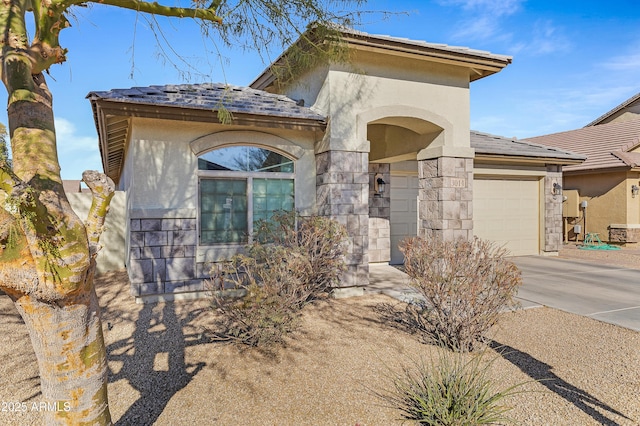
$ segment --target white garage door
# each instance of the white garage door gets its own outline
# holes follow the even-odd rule
[[[391,264],[403,264],[403,254],[398,250],[398,245],[405,237],[417,235],[417,207],[418,185],[418,177],[409,175],[392,175],[390,184],[391,190],[390,194],[391,204],[390,232],[391,246]]]
[[[526,180],[522,179],[488,178],[475,177],[473,185],[473,206],[474,234],[481,238],[491,240],[508,249],[511,255],[538,255],[540,234],[539,230],[540,216],[539,183],[537,179]]]

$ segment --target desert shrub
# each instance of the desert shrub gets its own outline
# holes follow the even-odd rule
[[[377,394],[387,405],[400,411],[403,419],[416,421],[418,424],[444,426],[468,426],[492,424],[504,424],[511,421],[505,414],[511,409],[506,403],[506,399],[519,391],[520,384],[503,390],[497,389],[490,377],[491,362],[486,362],[483,356],[448,352],[440,350],[439,360],[426,364],[422,362],[403,367],[400,372],[394,374],[392,389]]]
[[[264,346],[280,342],[286,334],[295,328],[300,311],[306,304],[329,295],[332,286],[338,279],[341,272],[345,269],[343,243],[347,233],[342,226],[328,218],[316,217],[297,218],[288,214],[278,214],[269,222],[259,223],[256,241],[247,247],[246,254],[236,255],[228,262],[217,265],[211,272],[212,278],[209,283],[212,296],[212,307],[219,313],[214,332],[216,338],[254,346]]]
[[[297,252],[306,257],[311,267],[309,274],[300,277],[302,284],[313,298],[329,293],[346,268],[345,259],[345,241],[347,234],[345,227],[336,221],[323,216],[303,216],[290,212],[276,212],[269,221],[260,221],[256,227],[256,238],[257,244],[252,245],[252,255],[259,259],[264,259],[263,251],[269,244],[286,248],[292,251]]]
[[[407,313],[412,319],[415,326],[428,339],[440,345],[462,352],[473,350],[477,343],[483,340],[489,329],[497,322],[500,312],[506,308],[517,306],[514,297],[522,281],[520,272],[516,266],[505,258],[507,251],[491,242],[476,238],[471,241],[445,241],[411,238],[403,241],[400,248],[405,257],[405,269],[410,278],[410,285],[418,291],[425,299],[408,305]]]

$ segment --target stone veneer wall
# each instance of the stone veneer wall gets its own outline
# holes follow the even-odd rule
[[[368,284],[369,264],[368,250],[369,212],[368,202],[369,190],[368,153],[364,152],[336,151],[326,151],[316,155],[316,191],[318,214],[322,216],[327,216],[336,220],[347,227],[349,237],[346,261],[348,268],[341,281],[341,287],[364,286]]]
[[[202,267],[196,269],[195,255],[197,240],[195,218],[165,218],[161,219],[130,219],[130,242],[129,246],[130,254],[128,269],[133,295],[139,296],[199,291],[204,290],[202,271]]]
[[[391,203],[390,198],[390,187],[391,180],[389,163],[369,163],[369,196],[368,200],[369,204],[369,262],[373,263],[378,262],[390,262],[390,207]],[[374,188],[375,175],[379,173],[383,175],[383,179],[386,183],[385,192],[377,197]]]
[[[554,196],[552,193],[554,183],[562,184],[562,166],[554,165],[547,165],[547,173],[544,182],[544,194],[545,206],[544,210],[545,214],[544,221],[544,243],[543,252],[558,252],[562,243],[563,229],[562,206],[563,199],[561,195]]]
[[[626,244],[631,243],[636,243],[640,242],[640,225],[618,225],[612,224],[609,228],[609,242]]]
[[[452,240],[460,238],[469,240],[473,238],[472,204],[473,196],[472,188],[473,182],[473,159],[469,158],[441,157],[436,159],[418,160],[419,184],[419,224],[418,235],[428,239],[437,238],[447,240]]]

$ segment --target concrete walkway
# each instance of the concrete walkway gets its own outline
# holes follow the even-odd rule
[[[387,264],[369,264],[369,284],[364,291],[372,293],[381,293],[405,302],[409,302],[414,299],[421,297],[417,291],[413,289],[408,285],[409,281],[409,276],[397,268]]]
[[[511,258],[523,273],[523,284],[518,293],[518,298],[523,308],[547,306],[640,331],[640,270],[562,259],[556,257],[527,256]],[[408,286],[409,278],[405,273],[390,265],[376,264],[370,266],[370,284],[367,288],[368,292],[382,293],[406,302],[421,296]]]

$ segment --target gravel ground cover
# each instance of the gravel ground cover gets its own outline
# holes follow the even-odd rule
[[[237,348],[207,340],[206,328],[212,320],[205,300],[143,305],[135,304],[128,292],[126,275],[123,271],[100,275],[97,286],[103,308],[103,325],[108,348],[110,373],[109,396],[113,419],[120,425],[381,425],[400,424],[396,410],[385,407],[373,392],[390,387],[392,374],[404,364],[437,358],[436,349],[383,321],[374,308],[382,303],[401,303],[382,295],[345,299],[313,305],[304,313],[300,330],[288,339],[285,347],[269,351]],[[508,403],[514,407],[510,414],[524,425],[640,425],[640,333],[546,307],[505,313],[492,333],[493,344],[484,355],[488,361],[493,359],[491,375],[500,386],[529,382],[522,388],[528,391],[514,396]],[[6,410],[11,402],[27,402],[27,411],[0,411],[0,425],[41,424],[41,414],[36,408],[42,401],[39,389],[37,366],[24,325],[7,296],[0,296],[0,320],[3,330],[3,343],[0,347],[0,400]]]
[[[584,250],[574,243],[570,243],[563,246],[559,253],[560,258],[575,260],[588,261],[615,266],[621,266],[636,269],[640,269],[640,245],[629,247],[623,247],[619,250]]]

